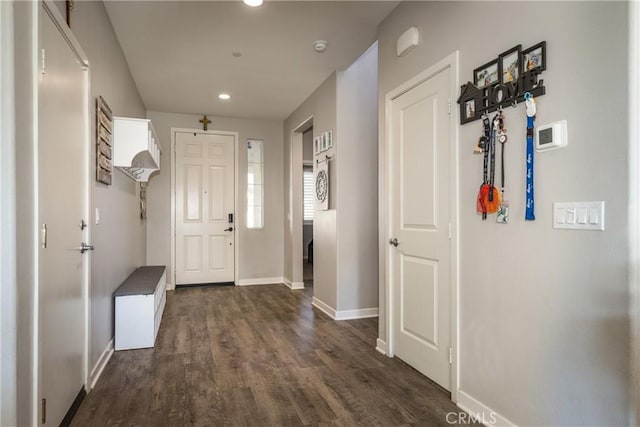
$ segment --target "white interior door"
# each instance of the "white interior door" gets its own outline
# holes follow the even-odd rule
[[[391,242],[392,281],[393,341],[393,353],[448,390],[451,382],[449,358],[450,336],[450,244],[449,233],[450,209],[450,147],[451,141],[448,106],[451,71],[447,68],[391,101],[391,149],[392,163],[390,181],[391,195],[391,239],[397,239],[397,247]]]
[[[38,99],[39,105],[38,123],[39,223],[46,226],[46,239],[42,232],[39,253],[39,289],[40,397],[46,400],[46,425],[59,425],[84,385],[84,368],[86,320],[84,309],[84,269],[89,255],[78,250],[87,233],[81,226],[81,220],[85,220],[87,151],[89,143],[86,132],[88,116],[87,101],[86,71],[48,14],[42,12],[41,40],[46,60],[44,72],[40,74]]]
[[[175,139],[176,171],[175,187],[176,193],[176,285],[234,282],[235,254],[234,246],[235,225],[234,186],[235,168],[234,157],[235,139],[234,135],[178,132]]]

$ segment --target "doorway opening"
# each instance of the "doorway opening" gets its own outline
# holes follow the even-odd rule
[[[313,127],[306,130],[303,134],[303,160],[302,164],[303,172],[303,267],[303,280],[305,288],[313,288],[313,230],[314,208],[314,181],[313,158]]]

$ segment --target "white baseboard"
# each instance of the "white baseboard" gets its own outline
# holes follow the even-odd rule
[[[457,398],[457,406],[471,415],[475,421],[482,423],[486,426],[494,427],[516,427],[516,424],[512,422],[505,417],[497,413],[487,406],[463,391],[458,389]]]
[[[167,292],[169,290],[175,290],[175,283],[171,283],[167,282],[166,287]]]
[[[335,320],[350,320],[374,317],[378,317],[378,308],[371,308],[351,310],[336,310],[324,302],[313,296],[312,301],[312,305],[320,310]]]
[[[348,320],[368,318],[374,317],[378,317],[378,308],[377,307],[373,308],[369,308],[349,310],[340,310],[336,311],[335,320]]]
[[[379,338],[377,338],[376,343],[376,351],[388,357],[390,357],[388,354],[388,347],[387,342],[382,340]]]
[[[114,353],[114,339],[112,338],[103,352],[100,357],[96,364],[91,371],[89,379],[89,383],[90,389],[93,389],[103,371],[110,359]]]
[[[246,286],[261,285],[276,284],[280,284],[284,283],[283,277],[270,277],[266,278],[242,279],[236,282],[236,286]]]
[[[324,302],[313,296],[312,301],[312,305],[329,316],[330,317],[335,320],[336,318],[336,312],[334,309]]]
[[[283,278],[282,283],[283,283],[288,287],[293,290],[297,290],[304,289],[304,282],[293,282],[286,278]]]

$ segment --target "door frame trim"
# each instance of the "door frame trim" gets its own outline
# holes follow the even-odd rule
[[[202,130],[191,128],[184,128],[172,127],[170,131],[171,135],[171,169],[170,192],[170,206],[171,216],[170,221],[171,257],[170,262],[171,274],[167,276],[171,279],[171,283],[167,283],[167,290],[173,290],[176,286],[176,241],[175,237],[176,229],[176,200],[175,196],[176,164],[176,133],[182,133],[211,134],[216,135],[229,135],[235,137],[234,148],[234,225],[235,230],[234,237],[234,281],[236,286],[238,286],[240,266],[240,240],[241,228],[238,224],[239,191],[238,187],[239,177],[239,132],[235,131]]]
[[[2,2],[0,6],[0,85],[0,165],[0,372],[2,380],[7,382],[5,390],[15,391],[8,393],[0,389],[0,421],[12,425],[17,425],[17,385],[18,381],[17,362],[17,311],[16,232],[16,186],[15,117],[14,96],[15,92],[14,73],[14,12],[12,3]]]
[[[289,223],[291,231],[290,239],[291,249],[291,289],[295,290],[304,288],[303,272],[303,236],[304,220],[303,222],[304,195],[302,182],[303,178],[303,133],[313,127],[314,116],[311,115],[298,124],[291,132],[289,136],[290,150],[289,169],[291,179],[289,189]],[[301,209],[295,209],[296,203],[300,203]]]
[[[393,274],[392,263],[392,253],[387,242],[391,235],[391,228],[392,208],[391,204],[393,192],[389,185],[392,172],[391,143],[391,108],[393,100],[446,69],[451,69],[449,95],[451,102],[455,100],[458,88],[459,76],[459,52],[455,51],[446,57],[397,87],[388,92],[385,96],[385,130],[383,147],[386,153],[385,160],[386,173],[381,181],[381,196],[385,214],[380,216],[380,229],[385,231],[380,242],[384,247],[383,259],[386,271],[380,277],[385,293],[385,319],[387,338],[387,356],[394,357],[393,310],[393,294],[391,286]],[[459,386],[459,364],[460,358],[459,335],[459,191],[459,144],[458,109],[452,106],[449,121],[451,139],[450,156],[451,165],[450,174],[450,187],[451,197],[450,208],[451,216],[449,220],[452,228],[450,255],[451,259],[450,275],[451,281],[450,309],[451,321],[451,334],[450,341],[453,352],[453,359],[450,367],[451,379],[451,400],[456,403]]]
[[[638,98],[640,94],[640,85],[637,80],[640,73],[640,4],[632,1],[629,5],[629,77],[630,87],[628,100],[629,104],[629,187],[629,226],[628,230],[629,248],[629,282],[630,304],[631,346],[630,368],[632,382],[631,399],[634,404],[630,412],[630,425],[636,425],[640,419],[640,209],[636,206],[640,196],[640,187],[638,183],[640,178],[640,124],[637,120],[640,110],[640,102]]]

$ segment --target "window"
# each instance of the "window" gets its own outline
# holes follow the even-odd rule
[[[312,222],[314,217],[314,183],[313,166],[304,166],[303,171],[303,218],[304,222]]]
[[[260,229],[264,227],[264,204],[263,200],[264,192],[264,187],[263,183],[264,175],[263,144],[263,140],[247,140],[247,227],[250,229]]]

